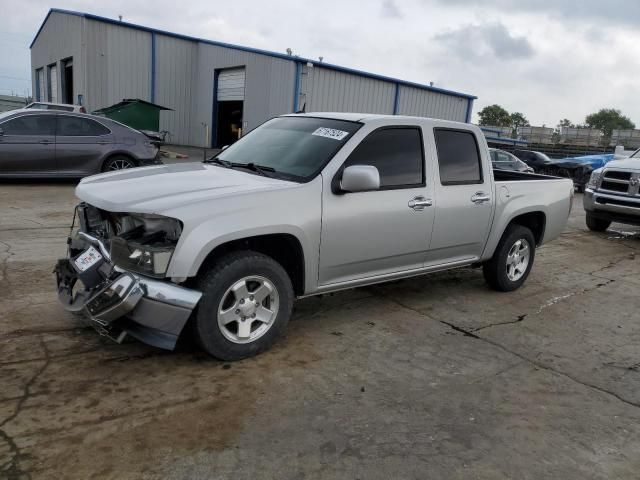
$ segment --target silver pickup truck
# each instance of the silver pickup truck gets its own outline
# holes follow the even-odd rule
[[[614,222],[635,225],[640,225],[640,150],[636,150],[630,158],[611,161],[601,168],[594,171],[585,189],[583,202],[586,213],[586,222],[589,229],[595,231],[604,231]]]
[[[536,247],[557,237],[563,231],[571,208],[573,187],[571,180],[524,173],[493,170],[485,138],[477,126],[433,119],[365,114],[320,113],[282,116],[267,122],[206,162],[142,168],[87,177],[77,186],[76,193],[82,202],[76,208],[79,229],[69,239],[68,257],[58,261],[56,271],[59,299],[68,310],[85,314],[97,329],[119,341],[127,334],[153,345],[171,350],[188,321],[201,346],[213,356],[227,360],[245,358],[268,348],[288,324],[294,299],[465,266],[481,266],[489,286],[502,292],[520,288],[532,268]]]

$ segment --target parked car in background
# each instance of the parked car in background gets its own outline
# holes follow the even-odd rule
[[[606,154],[589,155],[552,160],[540,169],[540,173],[552,176],[558,176],[572,179],[578,192],[583,192],[586,184],[589,180],[592,173],[596,169],[602,167],[614,159],[614,153]]]
[[[24,107],[27,109],[50,110],[55,110],[72,112],[81,113],[86,113],[85,107],[80,105],[65,104],[45,102],[33,102]]]
[[[76,188],[79,231],[69,239],[68,257],[59,259],[56,270],[59,299],[66,310],[85,313],[98,331],[120,342],[127,334],[158,347],[172,349],[190,317],[200,345],[211,355],[230,361],[265,351],[287,327],[295,298],[325,293],[465,266],[482,265],[486,282],[497,291],[514,291],[524,283],[533,265],[537,247],[556,238],[564,230],[572,204],[572,181],[513,171],[493,170],[485,136],[476,125],[424,118],[352,113],[312,113],[303,115],[287,115],[269,120],[206,162],[174,165],[101,175],[84,179]]]
[[[534,173],[533,169],[512,154],[503,150],[493,148],[489,148],[492,165],[494,169],[514,171],[529,173]]]
[[[0,177],[82,177],[101,172],[147,165],[160,164],[158,146],[142,133],[112,120],[85,114],[52,110],[24,109],[0,113]]]
[[[529,150],[516,149],[512,152],[516,157],[523,161],[529,166],[533,168],[536,173],[540,173],[543,167],[552,161],[545,153]]]
[[[640,225],[640,150],[637,150],[630,158],[610,161],[603,167],[594,170],[586,187],[583,202],[586,213],[586,223],[588,228],[593,231],[604,231],[614,222],[635,225]]]

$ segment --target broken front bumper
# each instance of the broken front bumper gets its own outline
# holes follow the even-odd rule
[[[89,277],[83,272],[79,272],[71,258],[59,259],[55,269],[59,301],[69,311],[84,314],[99,332],[119,342],[128,334],[148,344],[170,350],[174,349],[178,338],[193,310],[202,296],[201,292],[176,285],[169,282],[152,279],[123,270],[110,264],[108,253],[102,244],[96,239],[86,234],[80,234],[78,238],[88,246],[92,245],[99,248],[103,254],[103,261],[93,269]],[[77,285],[79,280],[84,286]]]

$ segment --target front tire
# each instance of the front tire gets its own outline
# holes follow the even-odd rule
[[[597,232],[605,232],[612,222],[611,221],[594,217],[588,213],[586,215],[586,224],[589,230]]]
[[[492,258],[483,265],[484,278],[492,289],[505,292],[517,290],[525,282],[531,270],[535,256],[535,239],[530,229],[520,225],[512,225],[505,232],[498,245]]]
[[[203,295],[195,316],[195,328],[197,340],[205,351],[216,358],[227,361],[237,360],[253,356],[269,348],[284,330],[290,319],[294,298],[294,292],[290,278],[282,266],[272,258],[254,251],[240,251],[228,254],[218,260],[199,282]]]

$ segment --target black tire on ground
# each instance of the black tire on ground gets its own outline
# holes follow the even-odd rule
[[[238,360],[253,356],[268,349],[282,333],[289,321],[293,309],[294,293],[290,278],[282,266],[269,256],[254,251],[247,250],[230,253],[220,258],[199,280],[199,287],[203,294],[195,314],[193,327],[197,341],[206,352],[215,357],[227,361]],[[237,282],[252,275],[266,278],[276,290],[278,298],[278,310],[267,331],[256,340],[245,343],[235,343],[224,335],[218,322],[218,312],[226,292]]]
[[[135,161],[129,157],[122,155],[116,155],[107,159],[104,163],[102,167],[102,172],[106,172],[136,167],[137,165]]]
[[[526,280],[531,270],[535,256],[535,239],[530,229],[520,225],[512,224],[504,233],[496,248],[494,255],[490,260],[483,264],[483,271],[484,277],[490,287],[495,290],[504,292],[513,291],[519,288]],[[510,279],[507,273],[507,257],[518,241],[527,243],[529,248],[529,259],[526,268],[519,278],[515,280]]]
[[[603,232],[611,225],[611,221],[594,217],[588,213],[586,215],[586,223],[589,230],[599,232]]]

